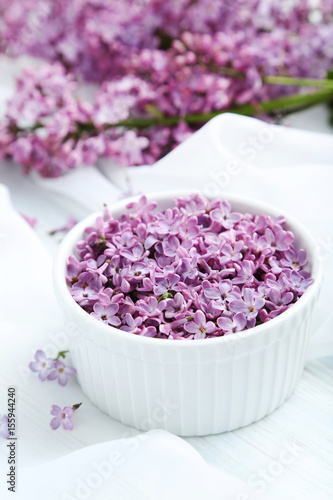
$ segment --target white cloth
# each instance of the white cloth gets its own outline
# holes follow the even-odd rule
[[[165,431],[155,430],[133,438],[103,443],[88,447],[54,461],[35,467],[23,469],[19,473],[20,488],[15,497],[19,500],[74,500],[78,499],[105,500],[182,500],[190,498],[192,500],[231,500],[238,499],[248,500],[257,498],[255,490],[237,479],[206,464],[202,458],[191,446],[181,439]],[[263,500],[275,500],[270,495],[259,496]]]

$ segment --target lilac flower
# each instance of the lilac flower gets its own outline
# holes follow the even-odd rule
[[[241,241],[237,241],[234,246],[231,246],[231,245],[227,243],[223,245],[221,249],[222,257],[218,257],[221,264],[223,264],[231,261],[232,262],[237,262],[241,260],[242,260],[243,256],[241,252],[241,251],[243,247],[243,242]]]
[[[281,263],[284,267],[288,267],[292,269],[299,270],[307,264],[306,254],[305,250],[301,249],[297,253],[293,250],[291,249],[287,251],[286,251],[283,258],[281,259]]]
[[[159,216],[156,222],[153,227],[159,235],[174,235],[178,234],[180,228],[183,222],[183,218],[179,211],[174,212],[177,209],[166,209],[163,216]]]
[[[64,225],[64,226],[59,227],[52,230],[48,233],[52,236],[58,233],[66,233],[70,231],[77,223],[77,221],[71,214]]]
[[[224,334],[225,335],[226,335],[240,331],[242,331],[245,327],[247,323],[247,320],[245,314],[241,312],[237,312],[232,318],[222,316],[216,320],[219,327],[223,330]]]
[[[0,414],[0,437],[6,439],[9,437],[8,424],[8,416],[6,415],[1,416]]]
[[[201,339],[206,338],[207,335],[213,332],[216,328],[215,323],[208,321],[207,323],[204,313],[198,309],[195,313],[192,321],[185,323],[184,327],[186,331],[194,335],[194,339]]]
[[[279,306],[278,307],[287,305],[288,304],[293,300],[294,296],[292,292],[286,292],[282,293],[279,289],[273,288],[269,291],[268,298],[269,298],[269,302],[267,303],[272,303],[274,307],[275,306]]]
[[[176,290],[176,286],[180,279],[180,277],[176,274],[169,274],[162,278],[157,277],[156,280],[156,284],[154,288],[154,293],[159,296],[160,296],[166,293],[170,290]]]
[[[309,285],[311,285],[314,281],[313,279],[309,277],[305,277],[301,274],[305,272],[303,271],[297,272],[299,271],[293,270],[289,275],[288,277],[294,290],[295,290],[299,293],[297,294],[302,294],[305,292]]]
[[[134,210],[137,216],[147,213],[153,210],[154,210],[157,205],[157,203],[153,201],[154,202],[148,202],[146,196],[142,196],[138,202],[129,203],[126,207],[126,208],[130,210]]]
[[[236,223],[240,221],[242,215],[238,213],[231,213],[231,205],[227,202],[222,202],[219,208],[212,210],[210,214],[213,221],[219,223],[226,229],[230,229],[234,227]]]
[[[139,333],[140,331],[140,327],[142,323],[142,318],[138,316],[134,319],[132,315],[130,313],[126,313],[124,317],[124,324],[119,328],[122,330],[134,333]]]
[[[151,270],[146,264],[140,262],[133,264],[129,269],[127,275],[127,277],[131,277],[134,281],[138,282],[142,280],[143,280],[143,278],[149,274],[150,274]]]
[[[177,250],[180,244],[179,240],[175,235],[171,235],[167,237],[167,239],[162,243],[163,253],[168,257],[173,257],[177,254]]]
[[[149,327],[143,327],[140,332],[140,335],[143,336],[147,337],[151,337],[151,338],[156,336],[156,328],[152,326],[147,326]]]
[[[219,304],[230,301],[236,298],[240,297],[240,293],[238,292],[236,287],[233,288],[232,283],[228,279],[223,281],[219,282],[217,287],[212,287],[209,282],[203,282],[203,292],[206,298],[213,300]]]
[[[74,407],[67,406],[62,409],[56,405],[52,405],[50,412],[54,417],[50,423],[51,428],[54,430],[58,429],[62,424],[64,430],[72,430],[74,425],[72,419],[73,414],[75,410]]]
[[[235,262],[234,266],[237,272],[236,276],[232,278],[232,283],[235,284],[245,284],[243,283],[249,284],[253,282],[253,277],[255,270],[255,264],[251,261],[245,260],[237,264]]]
[[[103,274],[103,270],[100,274],[96,269],[92,269],[87,262],[86,271],[81,272],[74,288],[83,288],[84,290],[87,288],[91,289],[98,290],[107,282],[107,277]],[[89,263],[94,262],[93,259],[89,259]]]
[[[200,234],[200,229],[198,226],[198,221],[196,216],[190,216],[190,217],[185,220],[186,221],[183,220],[181,225],[179,227],[178,232],[179,230],[179,235],[182,239],[193,240]]]
[[[83,267],[81,262],[79,262],[75,256],[70,256],[68,259],[68,264],[66,270],[66,279],[68,283],[73,284],[79,281],[79,275]]]
[[[77,373],[75,368],[70,366],[66,366],[62,361],[56,360],[53,365],[52,370],[48,375],[47,378],[49,380],[58,380],[58,382],[61,386],[65,386],[67,384],[68,380],[68,376],[73,376]]]
[[[148,255],[148,252],[145,252],[144,248],[142,244],[138,243],[130,249],[125,249],[120,251],[120,255],[125,258],[131,262],[136,262]]]
[[[207,319],[211,320],[215,320],[217,318],[223,313],[227,313],[228,311],[228,307],[227,303],[222,301],[220,302],[212,300],[202,299],[202,297],[201,296],[195,304],[198,309],[203,311]]]
[[[263,298],[256,292],[249,288],[243,288],[243,299],[236,299],[230,302],[229,306],[231,311],[235,313],[241,312],[245,314],[248,318],[255,317],[260,309],[264,306],[265,302]]]
[[[161,315],[161,309],[162,309],[164,305],[163,301],[159,303],[156,297],[149,297],[145,299],[146,300],[141,299],[137,301],[136,306],[138,309],[139,313],[143,316],[152,317]]]
[[[51,358],[50,357],[46,357],[46,354],[41,350],[37,350],[35,354],[35,361],[29,363],[29,367],[33,372],[38,373],[38,376],[41,381],[45,381],[49,372],[54,366],[55,361]]]
[[[104,276],[103,274],[105,270],[108,266],[108,264],[106,261],[106,257],[103,255],[99,255],[96,260],[94,259],[88,259],[87,261],[87,265],[86,270],[93,273],[97,274],[101,279],[102,277],[102,281],[106,282],[103,280]]]
[[[118,248],[126,248],[130,249],[131,248],[138,242],[137,238],[133,233],[131,230],[127,230],[119,234],[115,234],[112,239],[115,245],[116,244]]]
[[[93,307],[93,312],[90,314],[98,320],[113,326],[118,326],[121,324],[121,320],[116,316],[117,311],[118,313],[119,308],[118,304],[112,304],[108,306],[103,306],[102,304],[96,303],[95,303]]]
[[[91,304],[98,299],[98,290],[92,287],[87,287],[85,288],[77,286],[74,285],[71,289],[70,292],[73,298],[79,305],[84,306],[90,304]]]
[[[269,249],[273,254],[277,250],[281,251],[285,251],[289,249],[290,245],[294,239],[292,233],[289,231],[285,231],[277,226],[276,229],[274,226],[273,230],[269,228],[266,228],[264,236],[259,237],[259,244],[262,249]]]
[[[281,263],[276,257],[274,254],[273,256],[272,256],[268,258],[268,262],[270,267],[270,272],[277,275],[281,273],[282,272],[284,268]],[[266,269],[269,270],[269,267]]]
[[[288,287],[289,287],[291,283],[289,279],[287,277],[284,271],[280,273],[278,280],[274,274],[267,274],[265,279],[266,285],[270,288],[276,289],[280,291],[286,291]]]
[[[166,302],[165,313],[165,317],[169,319],[172,318],[176,317],[179,313],[182,313],[185,309],[187,305],[182,294],[180,293],[176,293],[174,297],[172,299],[168,299]]]

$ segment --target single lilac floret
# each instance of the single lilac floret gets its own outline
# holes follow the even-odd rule
[[[1,416],[0,414],[0,437],[6,439],[9,437],[8,424],[8,416],[6,415]]]
[[[45,381],[47,377],[49,372],[54,366],[55,360],[49,357],[46,357],[46,354],[41,350],[37,350],[35,354],[35,361],[29,363],[29,367],[32,372],[38,373],[38,376],[41,381]]]
[[[67,406],[62,409],[56,405],[52,405],[50,412],[54,417],[49,424],[53,430],[57,429],[62,425],[65,430],[72,430],[74,425],[71,419],[75,410],[71,407]]]
[[[77,373],[75,368],[70,366],[66,366],[62,361],[58,360],[56,361],[55,361],[51,371],[48,375],[47,378],[49,380],[58,380],[58,382],[61,386],[65,386],[67,384],[69,376],[73,376]]]
[[[185,330],[190,333],[193,334],[195,339],[201,339],[206,338],[206,336],[213,332],[216,328],[215,324],[210,321],[206,322],[206,319],[204,314],[200,309],[194,314],[193,321],[190,321],[184,325]]]

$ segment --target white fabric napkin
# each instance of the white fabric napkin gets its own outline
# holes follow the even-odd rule
[[[19,500],[74,500],[78,499],[105,500],[182,500],[186,499],[197,500],[207,499],[212,500],[247,500],[259,498],[263,500],[275,499],[267,495],[257,495],[255,490],[239,480],[206,464],[202,458],[191,446],[181,439],[165,431],[157,430],[132,438],[103,443],[88,447],[54,461],[36,467],[21,469],[19,479],[19,488],[15,497]]]

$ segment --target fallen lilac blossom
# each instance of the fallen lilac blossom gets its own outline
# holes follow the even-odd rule
[[[55,359],[46,356],[45,352],[41,350],[37,350],[35,354],[35,361],[30,362],[29,365],[30,370],[38,374],[38,376],[41,381],[50,380],[57,380],[60,386],[64,386],[67,384],[69,376],[74,376],[76,373],[76,369],[68,365],[66,365],[58,358],[65,358],[65,356],[68,351],[60,351]]]
[[[52,236],[59,233],[64,233],[64,234],[68,232],[77,224],[77,220],[71,215],[70,215],[67,220],[64,226],[61,226],[50,231],[49,230],[49,235]]]
[[[72,417],[75,411],[80,407],[82,403],[73,405],[72,407],[67,406],[62,409],[57,405],[52,405],[51,407],[50,414],[54,416],[50,423],[50,427],[54,430],[58,429],[62,424],[63,430],[72,430],[74,425],[73,420],[72,422]]]
[[[8,429],[8,416],[6,415],[1,416],[0,414],[0,438],[1,436],[4,440],[5,439],[9,438],[10,435]]]

